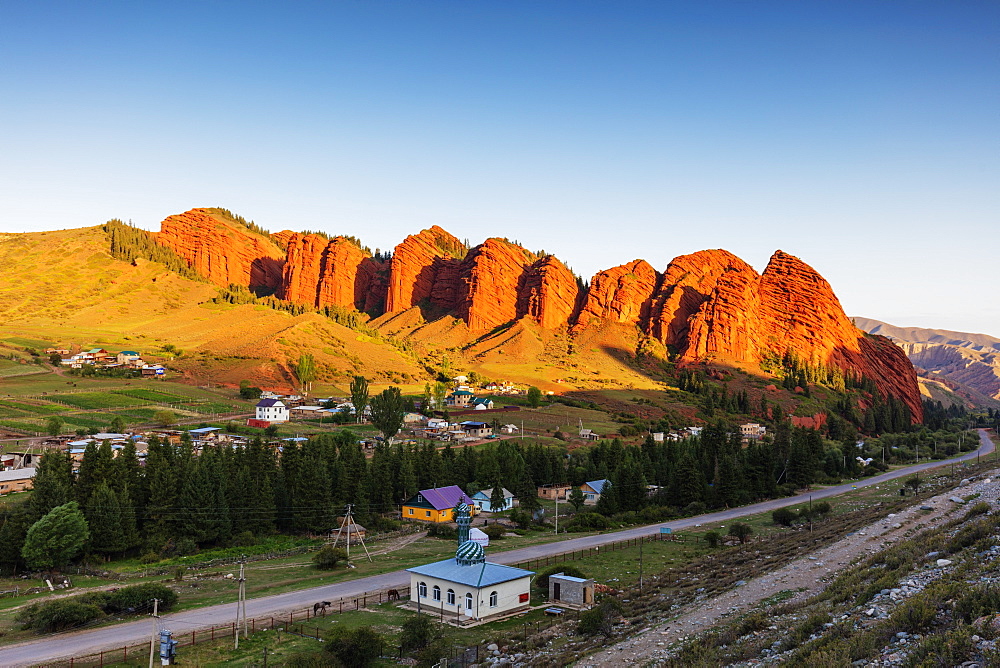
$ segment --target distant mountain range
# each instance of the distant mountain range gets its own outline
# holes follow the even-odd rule
[[[862,330],[887,337],[903,349],[922,377],[943,381],[973,400],[982,403],[984,399],[1000,400],[1000,339],[988,335],[958,332],[946,330],[896,326],[877,320],[856,316],[853,321]]]

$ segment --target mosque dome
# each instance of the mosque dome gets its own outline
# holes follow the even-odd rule
[[[482,545],[474,541],[468,540],[458,547],[455,558],[460,565],[472,565],[485,562],[485,551]]]

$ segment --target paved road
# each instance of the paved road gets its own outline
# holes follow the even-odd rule
[[[801,503],[811,495],[815,500],[832,497],[857,488],[875,485],[923,471],[949,465],[954,461],[970,460],[994,452],[994,446],[985,430],[979,430],[981,445],[977,450],[947,462],[933,461],[898,469],[870,478],[788,497],[673,521],[598,535],[570,539],[492,554],[490,560],[497,563],[511,564],[570,551],[591,548],[631,538],[659,533],[660,527],[669,527],[674,531],[704,524],[726,521]],[[86,631],[59,635],[0,648],[0,666],[30,665],[72,656],[79,656],[142,642],[150,637],[151,623],[144,620]],[[334,601],[356,597],[368,592],[409,585],[409,578],[403,570],[318,587],[248,600],[246,604],[247,617],[275,615],[292,610],[301,610],[320,600]],[[231,622],[235,617],[235,602],[166,615],[162,619],[162,626],[180,634],[197,629]]]

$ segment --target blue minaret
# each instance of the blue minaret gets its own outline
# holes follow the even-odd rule
[[[455,557],[457,564],[464,566],[471,566],[485,563],[485,550],[480,544],[469,539],[469,530],[471,519],[468,505],[463,502],[457,506],[458,546]]]
[[[460,501],[456,508],[456,520],[458,527],[458,547],[469,540],[471,518],[468,505],[464,501]]]

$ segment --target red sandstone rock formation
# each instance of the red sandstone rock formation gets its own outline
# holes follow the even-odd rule
[[[470,251],[460,268],[460,286],[459,299],[455,310],[457,317],[463,318],[472,332],[483,332],[512,321],[518,318],[518,298],[522,275],[535,259],[528,251],[503,239],[491,238]]]
[[[905,401],[915,419],[921,418],[922,410],[915,372],[904,353],[887,340],[883,343],[857,329],[846,316],[830,285],[812,268],[793,256],[777,250],[761,276],[751,268],[732,265],[726,271],[715,274],[715,283],[694,314],[689,317],[685,341],[671,341],[679,346],[684,361],[709,360],[720,362],[759,363],[767,357],[780,357],[789,352],[804,363],[819,366],[834,366],[857,376],[866,375],[873,379],[883,394],[891,394]]]
[[[580,330],[595,321],[604,321],[633,324],[649,322],[653,299],[661,277],[645,260],[635,260],[630,263],[599,272],[593,277],[583,305],[573,329]]]
[[[316,307],[333,306],[362,310],[368,307],[372,289],[382,265],[354,242],[344,237],[329,239],[313,234],[292,234],[287,239],[287,258],[285,264],[281,295],[283,299]]]
[[[182,214],[168,217],[161,224],[161,231],[154,235],[157,242],[172,249],[200,274],[217,285],[239,284],[253,289],[276,290],[281,286],[284,253],[269,239],[210,209],[194,209]]]
[[[724,250],[706,250],[675,258],[668,266],[664,274],[660,289],[654,300],[651,310],[648,333],[666,345],[676,348],[686,347],[689,321],[712,294],[721,276],[729,272],[748,272],[756,277],[756,272],[741,259]]]
[[[547,255],[538,260],[529,267],[522,280],[518,296],[517,311],[518,317],[528,316],[545,329],[556,329],[567,326],[576,309],[580,296],[580,286],[575,276],[564,264],[552,255]]]
[[[585,295],[570,271],[554,256],[539,257],[503,239],[492,238],[470,251],[455,237],[436,226],[409,237],[397,246],[388,268],[348,239],[282,232],[268,238],[212,209],[197,209],[165,219],[155,239],[187,260],[191,267],[219,286],[234,284],[272,291],[291,301],[317,307],[333,305],[367,311],[399,312],[419,305],[432,316],[450,314],[463,319],[476,336],[526,316],[545,329],[558,329],[575,320],[574,332],[599,322],[633,323],[669,347],[685,362],[706,361],[752,365],[790,352],[807,364],[836,366],[846,372],[871,377],[881,392],[904,399],[916,419],[922,412],[915,371],[903,351],[884,338],[866,335],[851,324],[828,283],[814,269],[792,256],[777,250],[762,275],[726,250],[708,250],[674,258],[662,276],[641,260],[597,273]]]
[[[459,285],[459,267],[468,249],[462,242],[438,226],[434,226],[415,235],[409,236],[395,248],[391,262],[385,305],[385,312],[403,311],[416,305],[427,305],[442,311],[451,310],[456,305]]]

